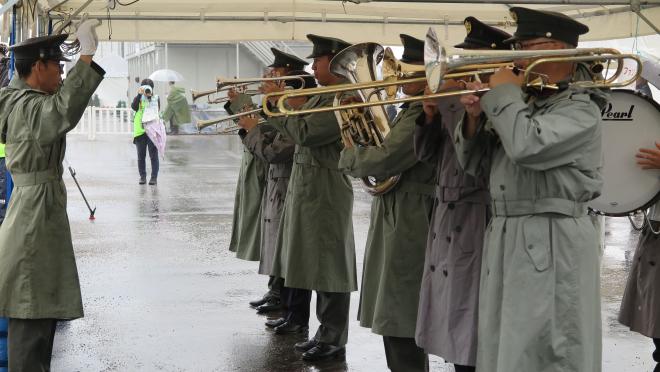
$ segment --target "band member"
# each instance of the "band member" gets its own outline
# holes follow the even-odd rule
[[[229,250],[236,253],[237,258],[250,261],[260,261],[260,233],[261,203],[266,181],[266,172],[267,164],[253,155],[244,145],[243,152],[235,196],[231,236]],[[230,116],[253,105],[251,96],[231,90],[228,92],[229,100],[225,106],[225,109]],[[251,301],[249,306],[257,307],[267,302],[270,297],[266,297],[256,301]],[[244,135],[244,131],[239,131],[239,136]]]
[[[1,141],[6,144],[7,166],[13,177],[15,187],[5,220],[0,229],[0,317],[9,318],[8,344],[9,371],[49,371],[56,323],[60,321],[77,319],[84,316],[79,282],[66,208],[67,192],[62,179],[63,167],[62,163],[66,148],[66,134],[76,126],[83,114],[92,95],[103,79],[105,71],[92,60],[98,43],[94,29],[101,23],[97,20],[88,20],[79,26],[76,35],[80,43],[81,57],[62,83],[62,61],[69,61],[62,53],[60,47],[68,35],[47,36],[28,39],[11,47],[15,57],[17,74],[8,86],[0,91]]]
[[[653,339],[655,350],[652,355],[653,359],[657,363],[654,371],[660,371],[660,328],[658,321],[658,317],[660,313],[660,307],[656,301],[659,291],[660,276],[655,266],[660,260],[660,235],[654,234],[652,230],[656,231],[660,230],[660,203],[656,203],[651,209],[648,215],[651,225],[645,225],[640,236],[631,267],[622,301],[619,317],[619,322],[627,326],[633,331]],[[655,147],[651,149],[643,148],[636,154],[637,163],[644,169],[660,169],[660,142],[656,142]]]
[[[261,228],[265,228],[269,231],[261,231],[259,262],[260,260],[259,273],[265,275],[270,275],[271,270],[274,245],[276,241],[279,218],[276,222],[272,217],[260,216],[261,224]],[[274,58],[274,62],[268,66],[270,70],[266,77],[275,77],[289,75],[291,71],[302,71],[309,63],[295,55],[283,52],[275,48],[271,48]],[[258,313],[267,313],[279,310],[283,307],[283,302],[281,298],[281,293],[283,285],[283,279],[278,277],[270,276],[268,284],[269,290],[263,295],[261,299],[251,301],[250,305],[256,308]],[[246,150],[249,151],[248,146],[245,140],[246,130],[240,130],[239,135],[243,140]],[[238,98],[239,102],[247,101],[251,102],[251,99],[246,94],[241,94]],[[230,104],[227,108],[233,112],[238,112],[243,109]],[[265,162],[268,163],[263,156],[258,156],[259,163]],[[280,82],[272,82],[273,85],[283,86],[284,84]],[[313,82],[315,87],[315,83],[312,78],[304,80],[307,82]],[[264,130],[273,128],[269,126],[263,126]],[[270,200],[264,198],[267,193],[263,193],[264,197],[263,201]],[[262,201],[262,208],[267,208],[263,203]],[[264,244],[269,245],[264,248]],[[264,83],[262,90],[266,85]],[[246,120],[246,122],[254,120]]]
[[[266,123],[257,126],[259,118],[255,116],[245,116],[239,120],[239,125],[247,132],[242,141],[250,152],[261,159],[269,163],[268,178],[268,184],[262,201],[261,254],[259,273],[267,276],[272,272],[273,257],[277,243],[278,231],[292,167],[295,143]],[[256,308],[264,312],[264,307],[279,308],[280,296],[284,303],[288,293],[283,287],[283,278],[275,278],[272,282],[270,301]],[[296,70],[286,75],[309,75],[304,79],[304,87],[309,88],[316,87],[316,82],[312,76],[305,72]],[[285,317],[267,321],[266,325],[273,328],[283,325],[292,315],[290,311]],[[303,84],[300,80],[287,80],[285,85],[293,89],[301,89]],[[307,97],[299,97],[291,100],[289,104],[297,108],[306,102]],[[274,83],[265,83],[264,87],[272,85],[279,89],[280,84]],[[304,325],[309,320],[309,311],[308,309]],[[309,310],[309,299],[305,299],[306,306]]]
[[[374,197],[372,201],[370,225],[365,252],[358,318],[361,326],[371,328],[374,333],[382,335],[388,367],[394,372],[428,371],[428,358],[424,351],[415,344],[414,337],[420,285],[423,270],[425,238],[428,232],[430,212],[433,204],[434,178],[433,165],[417,161],[413,147],[415,120],[422,112],[422,102],[401,105],[401,110],[390,125],[391,130],[380,147],[373,146],[344,148],[341,153],[339,168],[345,173],[357,178],[372,176],[380,180],[400,174],[398,182],[394,188],[388,192]],[[422,65],[424,60],[424,42],[405,34],[400,35],[404,50],[401,62]],[[402,86],[403,93],[411,97],[423,93],[426,82],[406,84]]]
[[[343,356],[348,335],[348,321],[350,301],[350,292],[357,290],[356,268],[352,219],[353,192],[351,183],[348,178],[337,169],[341,145],[339,127],[334,113],[327,112],[298,116],[289,116],[283,119],[268,121],[271,125],[295,142],[296,148],[289,188],[285,203],[274,261],[272,275],[284,278],[287,287],[317,291],[317,316],[321,324],[315,336],[308,341],[296,344],[296,349],[303,351],[302,359],[312,361]],[[333,85],[343,82],[342,78],[332,74],[329,69],[329,63],[333,56],[351,44],[338,39],[313,35],[306,35],[313,44],[313,52],[308,58],[314,58],[313,70],[318,83],[325,86]],[[313,96],[302,108],[309,108],[332,105],[335,93]]]
[[[476,174],[485,158],[490,160],[490,189],[493,217],[486,233],[481,275],[478,322],[477,370],[500,372],[531,371],[595,371],[601,370],[601,330],[599,284],[599,236],[587,212],[586,203],[598,196],[602,188],[601,165],[601,120],[600,107],[606,103],[607,95],[600,90],[569,87],[568,81],[583,79],[583,65],[571,62],[551,62],[537,67],[533,71],[548,83],[557,84],[558,90],[523,89],[523,75],[503,68],[491,76],[489,83],[491,90],[481,97],[471,94],[460,98],[467,112],[455,134],[458,159],[469,174]],[[588,32],[588,27],[562,14],[514,7],[510,12],[517,21],[517,28],[513,38],[506,40],[518,50],[574,49],[580,35]],[[528,68],[529,59],[514,62],[522,69]],[[470,83],[470,89],[483,87],[478,83]]]
[[[486,226],[490,218],[490,201],[487,174],[474,177],[464,172],[456,158],[453,135],[456,127],[464,112],[458,96],[450,96],[441,99],[424,102],[424,113],[418,117],[415,135],[415,151],[419,159],[437,165],[437,176],[436,201],[427,241],[424,271],[421,287],[419,310],[417,317],[416,340],[418,345],[427,352],[442,357],[446,362],[454,363],[455,371],[475,371],[477,348],[477,323],[479,284],[483,241]],[[455,48],[486,50],[510,49],[502,42],[512,36],[494,27],[488,26],[473,17],[468,17],[463,21],[467,31],[466,39]],[[448,80],[444,83],[443,89],[462,89],[460,82]],[[486,81],[488,75],[482,75],[481,80]],[[489,163],[484,160],[482,168]]]

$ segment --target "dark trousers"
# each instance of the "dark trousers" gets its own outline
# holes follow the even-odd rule
[[[0,158],[0,224],[2,224],[5,216],[7,206],[7,202],[6,198],[7,194],[7,172],[6,167],[5,158]]]
[[[146,134],[142,135],[134,138],[134,142],[136,146],[137,150],[138,160],[138,168],[140,177],[146,178],[146,159],[147,147],[151,163],[151,178],[157,178],[159,170],[159,166],[158,151],[156,147]]]
[[[311,291],[306,289],[290,288],[286,286],[282,287],[280,296],[286,307],[286,313],[285,318],[288,322],[292,322],[299,325],[308,326],[309,323],[310,313]]]
[[[414,338],[407,338],[388,336],[383,336],[383,341],[388,368],[393,372],[424,372],[429,371],[429,365],[428,356],[424,351],[416,345]],[[456,372],[461,372],[457,368]]]
[[[317,304],[316,309],[317,317],[321,324],[314,338],[319,342],[337,346],[345,346],[348,336],[350,300],[350,293],[344,292],[325,292],[317,291]]]
[[[8,330],[8,351],[9,371],[14,372],[35,372],[50,371],[50,365],[57,320],[53,319],[20,319],[10,318]]]
[[[273,298],[281,299],[281,295],[282,289],[284,285],[284,280],[285,279],[277,277],[271,276],[270,275],[268,285],[269,291],[266,295],[270,297]]]
[[[458,372],[474,372],[476,371],[476,367],[472,366],[466,366],[454,364],[455,371]]]

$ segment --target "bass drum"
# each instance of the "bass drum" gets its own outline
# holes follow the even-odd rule
[[[590,209],[599,214],[610,216],[626,216],[646,209],[656,202],[660,196],[660,170],[643,170],[636,162],[636,154],[640,148],[656,148],[655,141],[660,142],[660,106],[650,97],[627,90],[612,90],[610,101],[602,111],[602,135],[604,159],[603,168],[603,175],[604,183],[601,196],[588,203]]]

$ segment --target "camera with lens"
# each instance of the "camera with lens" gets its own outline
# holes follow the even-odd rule
[[[147,85],[146,85],[141,86],[141,87],[145,95],[149,95],[149,96],[153,94],[153,90],[151,86]]]

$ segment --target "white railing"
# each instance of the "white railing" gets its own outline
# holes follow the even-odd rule
[[[95,140],[97,134],[131,134],[133,131],[133,111],[129,108],[108,108],[88,107],[82,117],[76,128],[70,133],[77,134],[86,134],[89,140]]]

